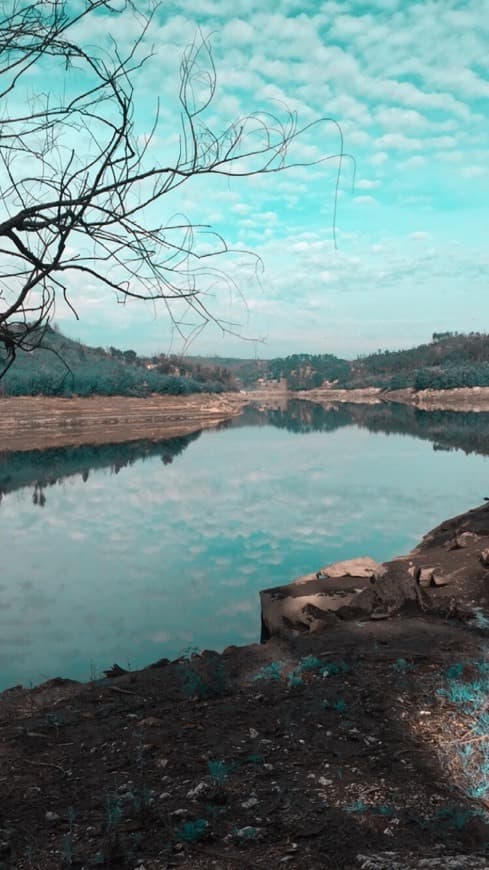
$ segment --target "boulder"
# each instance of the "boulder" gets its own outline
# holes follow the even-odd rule
[[[431,567],[424,567],[419,569],[418,577],[417,578],[418,582],[421,587],[429,587],[432,585],[435,571],[435,569]]]
[[[374,581],[385,573],[385,567],[368,556],[364,556],[353,559],[333,563],[322,568],[315,575],[317,579],[348,577],[353,577],[367,579]]]
[[[368,617],[372,609],[374,596],[372,584],[385,574],[385,567],[369,557],[359,558],[331,564],[317,571],[300,577],[286,585],[260,591],[262,618],[262,643],[274,636],[288,638],[307,633],[318,633],[338,624],[338,619],[352,619],[362,617]]]
[[[479,539],[478,535],[469,531],[463,531],[455,536],[455,537],[448,540],[443,545],[445,549],[449,550],[464,549],[477,543]]]

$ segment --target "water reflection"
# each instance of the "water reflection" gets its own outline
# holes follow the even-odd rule
[[[0,452],[0,502],[4,495],[24,487],[33,487],[32,503],[44,507],[46,503],[46,489],[70,477],[80,476],[84,483],[88,481],[91,471],[104,468],[115,474],[138,461],[158,456],[164,465],[168,465],[201,435],[200,431],[192,434],[161,441],[139,440],[124,443],[53,448],[41,450],[10,452]]]
[[[295,433],[332,432],[352,426],[374,433],[406,435],[431,442],[435,451],[461,450],[466,454],[489,455],[489,413],[442,411],[426,411],[396,403],[384,403],[369,405],[348,404],[326,407],[310,402],[296,400],[266,408],[254,405],[246,408],[241,416],[219,424],[215,429],[238,428],[252,426],[271,426]],[[164,465],[168,465],[202,434],[197,432],[189,435],[160,441],[140,440],[124,443],[95,446],[88,445],[15,452],[0,452],[0,501],[4,495],[22,487],[33,487],[32,503],[44,507],[47,499],[47,488],[69,477],[80,476],[83,482],[87,482],[91,470],[106,468],[114,474],[140,460],[158,456]]]
[[[348,404],[326,407],[315,403],[297,400],[288,402],[286,409],[278,408],[263,409],[247,408],[242,416],[233,422],[232,426],[268,424],[301,434],[313,432],[333,432],[344,427],[355,426],[376,433],[408,435],[433,442],[433,450],[447,450],[458,449],[467,454],[489,455],[489,412],[425,411],[412,406],[393,403],[381,403],[368,405]]]

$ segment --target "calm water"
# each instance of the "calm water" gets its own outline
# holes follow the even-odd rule
[[[0,526],[2,560],[0,580],[0,689],[22,681],[25,686],[58,675],[87,679],[115,662],[137,668],[163,656],[174,657],[190,646],[221,649],[229,644],[259,640],[259,590],[291,579],[336,560],[364,554],[383,560],[410,549],[430,527],[448,517],[480,503],[489,490],[489,415],[428,414],[404,408],[346,408],[330,412],[298,402],[289,407],[289,413],[251,411],[227,428],[173,441],[0,455]]]

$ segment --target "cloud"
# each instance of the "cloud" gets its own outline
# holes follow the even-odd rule
[[[357,189],[363,189],[368,190],[378,188],[380,185],[380,181],[371,179],[360,179],[354,183]]]
[[[288,0],[278,6],[270,0],[205,0],[197,5],[184,1],[161,8],[145,37],[142,52],[154,45],[155,53],[136,75],[136,135],[147,136],[157,97],[161,106],[161,119],[149,152],[152,161],[165,161],[177,152],[180,129],[178,97],[178,67],[182,49],[199,31],[209,36],[217,71],[215,100],[198,122],[220,132],[231,121],[256,110],[272,111],[290,132],[296,123],[306,125],[321,116],[340,122],[345,150],[356,158],[358,180],[352,193],[352,163],[344,160],[337,204],[336,230],[347,261],[358,260],[355,270],[371,277],[363,283],[367,288],[391,275],[391,262],[380,264],[374,278],[370,245],[390,236],[398,250],[419,224],[419,215],[431,215],[429,229],[437,259],[443,257],[448,237],[458,240],[478,263],[484,263],[484,243],[480,229],[488,195],[489,136],[486,123],[489,88],[486,49],[489,14],[487,0],[467,0],[462,7],[437,0],[408,4],[387,0],[367,4],[330,2],[298,4]],[[251,273],[229,258],[218,265],[229,269],[249,303],[249,311],[239,309],[237,301],[202,277],[203,298],[254,335],[270,334],[275,347],[297,339],[293,325],[312,312],[327,319],[339,304],[337,296],[352,286],[345,264],[332,268],[330,247],[293,247],[307,241],[300,234],[309,229],[317,239],[331,239],[337,165],[336,157],[314,167],[241,180],[204,176],[187,181],[148,215],[148,221],[163,221],[176,212],[186,211],[196,223],[213,223],[226,241],[267,254],[261,291],[250,279]],[[114,294],[102,292],[94,283],[74,282],[73,296],[83,320],[75,326],[68,309],[56,309],[61,325],[94,344],[120,344],[153,351],[167,348],[172,330],[163,305],[114,305]],[[340,133],[333,123],[309,126],[288,154],[290,160],[307,161],[339,154]],[[88,18],[78,33],[101,43],[112,34],[122,49],[129,46],[134,20],[128,16],[99,16],[99,28],[88,30]],[[232,348],[239,355],[241,347],[212,331],[195,350]],[[313,257],[317,275],[293,263],[285,276],[281,265],[291,249],[302,262],[303,251]],[[365,244],[351,246],[348,234],[365,236]],[[49,69],[41,64],[38,73],[50,84]],[[197,253],[209,252],[210,239],[205,237]],[[319,301],[326,286],[332,295],[328,303]],[[435,298],[439,278],[429,272]],[[184,319],[187,313],[177,306],[175,315]],[[278,247],[291,243],[292,247],[277,255]],[[258,142],[256,129],[248,142]],[[287,309],[289,324],[281,316]]]
[[[354,202],[361,205],[374,205],[378,202],[373,196],[367,195],[358,196],[354,197]]]

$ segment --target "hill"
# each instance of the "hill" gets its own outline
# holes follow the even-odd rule
[[[484,333],[461,334],[445,332],[433,334],[432,341],[411,349],[395,351],[386,350],[359,357],[352,361],[340,358],[332,354],[297,354],[269,360],[221,360],[221,364],[226,365],[240,381],[244,387],[251,387],[263,382],[285,378],[289,390],[304,390],[330,385],[345,388],[377,387],[393,390],[411,387],[418,389],[446,389],[460,387],[489,386],[489,335]]]
[[[219,392],[236,389],[233,376],[224,367],[208,365],[175,356],[158,355],[151,358],[138,356],[134,350],[123,351],[113,347],[106,349],[101,347],[93,348],[68,338],[49,326],[43,336],[42,345],[30,351],[18,353],[15,362],[0,382],[0,394],[11,396],[28,395],[70,396],[113,395],[143,396],[151,393],[174,394],[206,392]]]
[[[233,391],[239,388],[252,389],[286,378],[288,390],[296,391],[334,385],[341,388],[379,387],[388,391],[412,387],[416,389],[447,389],[460,387],[489,386],[489,333],[434,333],[430,342],[411,349],[395,351],[386,350],[348,360],[329,353],[315,354],[303,353],[266,360],[211,356],[180,357],[175,355],[138,356],[134,350],[94,348],[72,340],[49,326],[43,340],[43,346],[29,352],[19,353],[15,363],[0,382],[0,395],[123,395],[142,396],[152,393],[166,393],[170,394]]]

